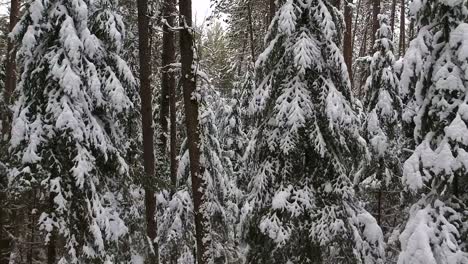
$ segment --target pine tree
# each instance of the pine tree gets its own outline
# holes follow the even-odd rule
[[[395,201],[398,205],[398,198],[393,195],[387,195],[385,191],[394,190],[399,186],[399,178],[401,167],[399,159],[400,155],[400,130],[402,105],[398,89],[399,80],[395,72],[394,67],[395,59],[393,53],[393,33],[389,25],[387,16],[379,15],[380,28],[377,30],[374,47],[375,52],[372,58],[370,68],[370,75],[367,80],[365,89],[367,94],[365,104],[367,115],[364,131],[370,146],[372,157],[369,163],[366,182],[375,184],[377,188],[377,220],[380,225],[383,219],[382,215],[384,207],[388,209]],[[392,204],[383,205],[382,202],[385,198],[395,199]]]
[[[253,215],[249,223],[246,239],[250,247],[247,263],[384,263],[382,233],[374,218],[362,208],[354,193],[352,179],[366,150],[365,141],[359,136],[359,121],[353,108],[348,73],[340,48],[341,42],[341,14],[329,1],[315,0],[306,2],[288,0],[279,2],[280,6],[270,26],[265,50],[259,57],[256,63],[258,83],[252,99],[251,108],[257,116],[257,132],[251,144],[254,148],[249,166],[253,172],[249,186],[248,201],[243,210],[251,210]]]
[[[406,226],[400,237],[402,249],[398,262],[402,264],[439,263],[468,263],[468,257],[468,214],[466,210],[467,196],[464,191],[468,186],[468,137],[468,115],[467,92],[468,82],[466,74],[468,68],[467,57],[468,38],[467,9],[468,2],[465,0],[451,1],[431,0],[429,1],[413,1],[410,6],[410,12],[414,17],[418,32],[416,38],[412,40],[405,56],[401,83],[402,91],[408,103],[406,107],[404,117],[407,122],[412,122],[415,147],[414,151],[404,164],[402,181],[409,191],[417,196],[418,200],[412,205]]]
[[[135,86],[135,81],[127,65],[120,56],[125,33],[122,19],[116,12],[115,1],[94,1],[80,0],[74,1],[56,0],[52,1],[34,0],[26,6],[24,15],[12,33],[20,45],[18,51],[21,77],[18,86],[19,95],[14,108],[11,149],[16,166],[11,173],[12,192],[19,195],[33,191],[44,206],[39,207],[39,227],[45,236],[45,242],[49,244],[48,263],[88,263],[112,261],[118,251],[113,250],[127,230],[120,212],[127,202],[122,202],[122,189],[129,185],[129,170],[126,157],[128,147],[126,126],[130,115],[133,111],[133,103],[129,95]]]

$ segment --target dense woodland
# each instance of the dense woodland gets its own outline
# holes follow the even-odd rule
[[[468,25],[468,0],[212,0],[212,14],[203,21],[193,21],[192,10],[198,0],[8,0],[8,16],[0,17],[0,264],[66,263],[197,264],[319,264],[468,264]]]

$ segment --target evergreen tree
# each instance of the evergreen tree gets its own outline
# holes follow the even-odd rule
[[[386,191],[398,191],[400,170],[400,130],[402,105],[398,87],[399,81],[394,69],[395,59],[393,53],[393,34],[388,23],[388,17],[383,15],[379,15],[380,28],[377,30],[374,47],[376,51],[372,58],[370,68],[370,75],[367,80],[365,89],[367,94],[365,105],[367,114],[367,119],[365,123],[365,134],[370,146],[372,156],[368,168],[366,181],[377,186],[377,205],[376,212],[379,224],[381,224],[383,219],[383,209],[398,203],[398,196],[393,195],[387,195]],[[382,204],[384,199],[390,199],[391,203],[386,206]]]
[[[401,83],[402,91],[408,102],[404,116],[407,121],[412,122],[415,150],[404,164],[402,182],[411,192],[417,195],[418,201],[412,205],[405,229],[400,236],[402,251],[397,262],[401,264],[440,263],[468,263],[468,214],[466,209],[467,197],[465,190],[468,186],[468,131],[467,127],[468,121],[468,81],[466,73],[468,69],[468,26],[466,22],[468,18],[467,1],[427,0],[429,1],[413,1],[410,6],[410,11],[414,18],[418,32],[416,38],[412,40],[405,56]]]
[[[34,0],[26,6],[24,14],[12,33],[20,45],[18,52],[21,77],[18,86],[19,95],[14,108],[11,149],[16,166],[10,174],[11,191],[18,195],[33,191],[44,206],[40,207],[39,228],[45,235],[45,242],[49,244],[48,263],[55,262],[54,242],[63,249],[58,250],[59,263],[101,263],[113,260],[119,252],[112,249],[128,230],[120,214],[126,203],[122,188],[129,186],[129,170],[126,157],[129,146],[126,127],[134,106],[129,94],[135,86],[135,81],[127,65],[120,56],[125,32],[121,17],[116,12],[115,2],[111,0],[94,1],[82,0],[71,1],[59,0],[50,1]]]
[[[258,83],[252,99],[251,108],[257,116],[257,131],[251,144],[253,150],[249,167],[253,172],[249,186],[249,197],[244,209],[249,208],[253,215],[248,223],[249,227],[246,237],[250,247],[247,263],[384,263],[382,233],[375,220],[360,204],[354,194],[352,179],[366,150],[365,141],[359,136],[359,121],[353,108],[349,77],[340,47],[341,14],[329,1],[315,0],[305,2],[293,0],[279,1],[280,6],[270,26],[265,50],[256,62]]]

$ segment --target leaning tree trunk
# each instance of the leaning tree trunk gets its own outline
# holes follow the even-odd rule
[[[150,36],[149,31],[148,0],[137,0],[138,16],[139,48],[140,78],[141,113],[142,119],[143,149],[143,160],[145,175],[144,187],[145,189],[146,231],[150,241],[149,260],[151,264],[157,264],[159,261],[156,237],[157,233],[156,211],[155,188],[155,164],[153,138],[152,113],[152,94],[150,84],[151,65],[150,64],[151,55],[149,41]]]
[[[204,173],[204,169],[200,161],[201,152],[200,147],[199,112],[199,106],[197,101],[193,94],[196,89],[194,54],[194,41],[192,33],[192,5],[191,0],[179,0],[180,22],[182,29],[180,33],[180,47],[182,70],[182,78],[183,92],[185,111],[185,120],[187,132],[190,167],[190,171],[192,183],[193,200],[195,220],[196,244],[196,252],[197,264],[207,264],[209,257],[206,252],[207,246],[209,242],[208,235],[208,231],[206,225],[207,219],[202,209],[204,201],[204,189],[206,185],[203,177]]]

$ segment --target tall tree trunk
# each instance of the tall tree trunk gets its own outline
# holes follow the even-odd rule
[[[355,44],[356,35],[358,23],[359,21],[359,17],[361,12],[360,12],[362,1],[363,0],[358,0],[356,12],[356,15],[354,23],[354,27],[352,35],[352,45],[351,45],[353,50],[354,50]]]
[[[345,62],[347,67],[350,80],[352,80],[353,77],[352,72],[352,58],[353,54],[352,41],[353,36],[352,35],[352,8],[351,8],[349,0],[344,1],[344,15],[346,27],[346,30],[344,36],[344,43],[343,52]]]
[[[9,105],[11,102],[13,93],[16,88],[16,50],[13,41],[9,39],[7,46],[5,81],[4,98],[6,104]],[[20,4],[20,0],[11,0],[10,13],[9,32],[11,32],[17,23],[18,21]],[[11,114],[7,113],[5,116],[6,118],[3,123],[2,129],[3,134],[9,134]]]
[[[0,182],[0,256],[0,264],[7,264],[10,262],[10,258],[12,247],[12,241],[7,231],[11,218],[9,218],[6,208],[7,194],[5,191],[7,183],[1,179]],[[13,41],[9,39],[7,44],[5,85],[3,97],[6,104],[10,105],[12,99],[12,95],[16,87],[16,52]],[[20,0],[11,0],[10,7],[10,12],[9,31],[10,33],[16,24],[17,24],[19,15]],[[2,130],[0,135],[9,135],[11,117],[11,113],[7,112],[4,116],[5,117],[2,121]]]
[[[380,0],[373,0],[372,4],[373,4],[372,10],[373,14],[372,19],[372,29],[371,44],[373,47],[375,40],[375,36],[377,31],[379,27],[378,15],[380,14]],[[373,50],[372,48],[371,51]]]
[[[0,179],[0,236],[0,264],[7,264],[10,262],[11,244],[11,240],[7,231],[8,221],[9,223],[9,218],[5,209],[6,205],[7,196],[6,191],[6,180]]]
[[[47,264],[55,264],[56,262],[57,257],[56,248],[56,232],[52,230],[52,235],[51,233],[50,239],[47,245]],[[49,197],[49,203],[48,205],[51,211],[52,211],[55,205],[54,199],[56,195],[54,194],[56,193],[51,193]],[[36,224],[33,220],[32,228],[34,228],[33,231],[36,227]],[[32,235],[32,240],[30,241],[33,241],[34,237],[34,235]],[[32,216],[34,217],[33,219],[37,216]],[[34,196],[33,199],[35,198]]]
[[[196,252],[197,264],[207,264],[209,257],[206,252],[208,240],[208,231],[206,226],[207,220],[205,215],[202,209],[204,201],[204,195],[203,191],[206,185],[203,178],[204,170],[200,162],[200,157],[201,153],[200,146],[199,113],[198,111],[199,107],[197,100],[192,96],[196,89],[194,53],[194,41],[192,33],[192,4],[191,0],[179,0],[179,9],[181,17],[180,21],[182,29],[180,33],[180,47],[182,70],[182,78],[183,92],[185,111],[185,119],[187,132],[190,167],[194,208],[196,239]]]
[[[270,25],[275,15],[276,10],[275,1],[276,0],[269,0],[269,23]]]
[[[172,189],[173,193],[177,187],[177,169],[178,165],[177,156],[177,135],[176,112],[176,87],[174,86],[170,91],[170,168]]]
[[[151,245],[149,256],[150,264],[159,263],[157,242],[155,240],[157,233],[156,210],[155,189],[155,166],[152,119],[152,93],[150,85],[151,66],[150,63],[151,55],[149,41],[150,36],[149,31],[148,0],[137,0],[138,16],[139,48],[140,78],[141,113],[142,119],[143,149],[143,159],[145,175],[145,184],[144,182],[145,194],[146,226],[147,235]]]
[[[251,59],[254,64],[255,62],[255,47],[254,38],[253,21],[252,16],[251,1],[248,1],[247,6],[248,17],[249,29],[250,44],[251,50]]]
[[[396,8],[396,4],[397,0],[392,0],[391,13],[391,27],[392,33],[393,35],[395,24]]]
[[[406,20],[405,13],[405,0],[401,0],[400,23],[400,32],[399,51],[399,55],[402,56],[404,55],[406,47],[406,32],[405,24]]]
[[[177,155],[177,135],[176,112],[176,90],[170,90],[170,169],[171,189],[173,194],[177,187],[177,170],[178,166]]]
[[[160,154],[165,156],[168,142],[168,119],[170,114],[175,111],[175,107],[171,110],[171,104],[176,102],[174,96],[175,96],[176,82],[172,67],[172,64],[175,63],[175,34],[173,28],[175,27],[176,1],[174,0],[165,0],[163,11],[163,16],[166,21],[163,26],[163,40],[162,63],[162,75],[161,96],[160,119],[161,134],[160,141]],[[176,124],[171,119],[170,144],[171,144],[170,155],[170,163],[171,172],[170,176],[171,182],[171,188],[174,190],[176,186],[176,174],[174,171],[176,167],[174,167],[176,161],[173,155],[175,151],[173,141],[173,133],[175,133],[175,128],[171,127]]]

